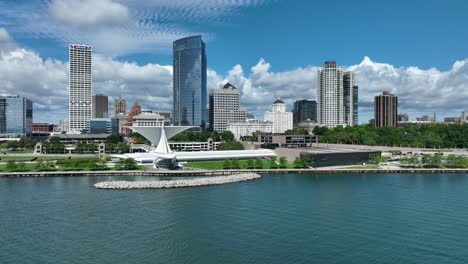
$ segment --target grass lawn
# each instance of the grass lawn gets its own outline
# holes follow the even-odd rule
[[[224,161],[208,161],[204,162],[189,162],[183,165],[186,167],[201,169],[215,170],[219,170],[223,169],[224,165]],[[248,161],[246,160],[239,160],[239,164],[241,169],[247,169]],[[269,165],[269,161],[263,160],[262,163],[263,167],[261,168],[266,169],[270,169]],[[289,169],[294,168],[294,164],[288,162],[287,164],[287,168]]]
[[[32,154],[34,151],[34,149],[20,149],[16,150],[13,150],[9,151],[11,150],[6,151],[7,153],[16,154]]]

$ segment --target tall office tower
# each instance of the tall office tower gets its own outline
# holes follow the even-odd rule
[[[226,83],[223,88],[219,89],[210,89],[209,96],[209,110],[210,130],[221,132],[225,131],[229,123],[245,122],[246,118],[246,111],[241,109],[240,108],[240,91],[235,87],[229,83]]]
[[[293,113],[291,112],[286,112],[286,105],[282,100],[278,98],[273,104],[272,107],[272,112],[265,112],[264,117],[264,121],[272,122],[273,124],[273,133],[283,133],[287,130],[289,130],[293,129]]]
[[[108,96],[101,94],[97,94],[92,96],[92,104],[93,108],[92,115],[93,118],[108,118]]]
[[[317,102],[314,100],[310,100],[304,99],[302,100],[298,100],[294,102],[293,113],[294,126],[296,126],[301,122],[308,120],[316,122],[317,120]]]
[[[29,99],[18,96],[0,96],[0,131],[1,137],[8,137],[27,136],[32,133],[33,105]]]
[[[343,77],[343,82],[344,102],[345,120],[345,124],[352,126],[358,124],[358,87],[355,83],[355,74],[351,71],[347,71],[349,72],[344,72]]]
[[[317,105],[318,109],[317,118],[320,125],[328,126],[332,127],[345,124],[345,120],[343,82],[343,67],[337,66],[335,61],[326,61],[324,67],[318,70],[317,78],[318,82],[317,89]]]
[[[120,96],[118,98],[114,99],[114,115],[122,114],[126,114],[127,112],[127,104],[125,99]]]
[[[206,78],[207,63],[205,49],[205,44],[202,40],[202,36],[198,35],[176,40],[173,44],[173,121],[174,125],[182,126],[199,126],[204,130],[206,127],[206,119],[208,115],[206,112],[207,102],[207,76]]]
[[[92,47],[87,45],[69,44],[69,59],[70,63],[69,74],[69,132],[73,133],[77,133],[88,129],[89,121],[92,116],[92,73],[91,69],[92,61]]]
[[[374,118],[376,127],[396,127],[397,125],[398,102],[398,98],[394,95],[388,92],[389,91],[384,91],[382,95],[375,96],[374,103]]]

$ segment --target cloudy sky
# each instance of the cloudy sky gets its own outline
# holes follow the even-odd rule
[[[80,43],[93,45],[93,92],[107,94],[112,98],[123,95],[131,105],[136,99],[145,109],[172,110],[172,42],[176,39],[195,34],[202,34],[207,45],[208,63],[208,88],[214,88],[228,81],[242,90],[241,105],[261,119],[276,97],[284,98],[290,110],[295,99],[316,99],[316,72],[325,60],[336,60],[338,64],[356,72],[360,93],[360,122],[367,122],[372,116],[373,96],[387,89],[400,97],[400,112],[408,113],[412,117],[437,112],[439,120],[444,116],[456,116],[468,109],[468,29],[467,2],[459,0],[402,1],[396,0],[383,5],[375,1],[365,0],[349,2],[344,0],[315,1],[301,0],[32,0],[0,0],[0,94],[21,94],[34,101],[34,121],[57,122],[67,116],[68,92],[68,43]]]

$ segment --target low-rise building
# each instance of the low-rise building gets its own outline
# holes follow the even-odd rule
[[[228,124],[227,129],[227,130],[232,132],[238,141],[241,137],[250,136],[255,132],[268,133],[272,133],[273,131],[273,123],[271,122],[263,122],[256,120],[251,120],[248,122],[232,123]]]
[[[103,134],[101,133],[107,134],[118,135],[119,133],[119,126],[118,119],[114,118],[91,118],[89,122],[89,133],[92,134]]]
[[[311,147],[313,143],[317,143],[317,137],[314,135],[299,135],[277,134],[258,134],[258,143],[260,143],[262,147],[267,148],[285,147],[288,148]]]
[[[60,140],[60,143],[65,144],[76,144],[80,143],[93,144],[97,144],[105,142],[105,140],[112,134],[59,134],[58,136]]]
[[[54,130],[54,125],[49,123],[33,123],[32,126],[32,132],[35,133],[46,133],[53,132]]]
[[[218,147],[221,142],[216,142],[211,139],[207,140],[209,141],[201,142],[170,142],[168,143],[171,149],[177,151],[191,152],[198,151],[212,151],[217,150]]]

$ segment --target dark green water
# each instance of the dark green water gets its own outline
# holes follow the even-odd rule
[[[419,175],[415,174],[390,175],[270,175],[256,181],[208,187],[164,190],[110,191],[93,189],[92,184],[107,178],[44,178],[0,179],[0,263],[243,263],[447,263],[468,263],[468,175],[444,174]]]

